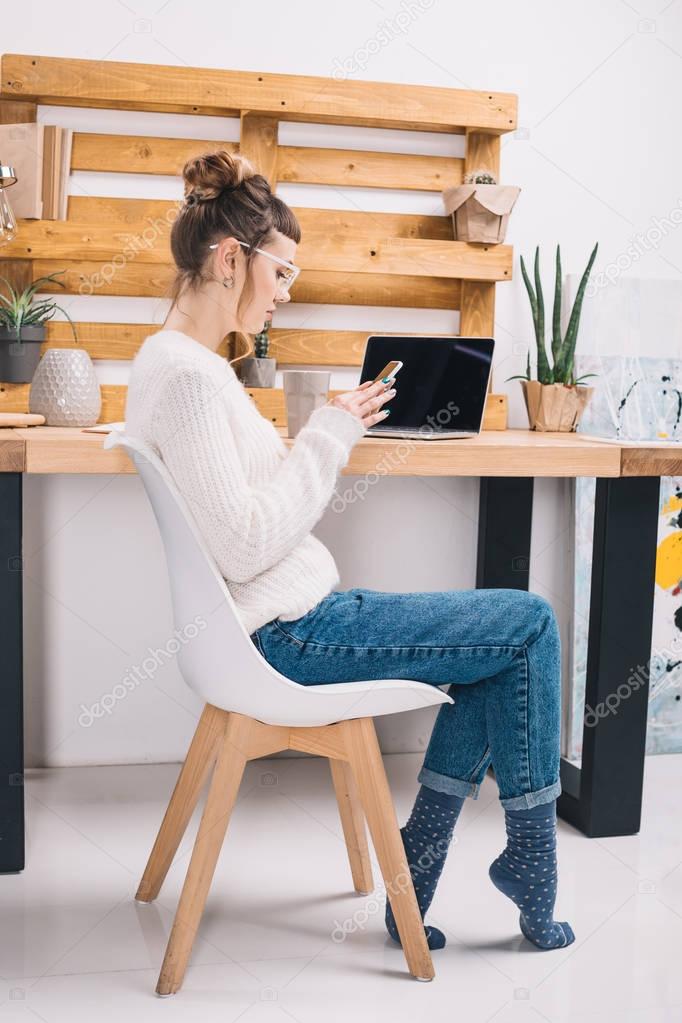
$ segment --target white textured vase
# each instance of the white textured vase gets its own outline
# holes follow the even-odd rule
[[[47,426],[65,426],[78,427],[91,426],[97,423],[101,410],[101,392],[92,361],[86,350],[53,348],[47,350],[40,361],[31,382],[29,397],[29,411],[44,415]]]

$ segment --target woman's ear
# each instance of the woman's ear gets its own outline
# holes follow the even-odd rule
[[[221,274],[230,273],[234,274],[236,267],[236,260],[240,247],[238,241],[233,237],[226,237],[219,244],[216,251],[216,265],[217,269]]]

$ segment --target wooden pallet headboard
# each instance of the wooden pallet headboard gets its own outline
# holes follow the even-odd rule
[[[19,55],[9,54],[0,59],[0,123],[35,121],[38,104],[240,117],[239,143],[75,132],[71,170],[178,175],[186,158],[219,146],[244,153],[272,183],[290,182],[434,191],[459,183],[467,171],[483,165],[499,175],[500,135],[516,128],[516,95],[302,76]],[[297,263],[304,269],[292,292],[293,302],[459,309],[461,335],[493,336],[495,282],[512,279],[512,246],[454,242],[450,217],[305,208],[295,208],[304,235],[297,251]],[[22,221],[14,241],[0,249],[0,272],[21,286],[38,276],[65,269],[66,293],[164,297],[172,272],[168,241],[174,201],[70,196],[67,221]],[[465,158],[278,145],[279,120],[404,129],[465,135]],[[359,366],[368,331],[271,328],[271,352],[282,365]],[[79,343],[95,359],[132,359],[145,337],[160,327],[148,324],[79,323]],[[102,423],[124,419],[126,386],[102,385]],[[285,422],[282,389],[251,389],[260,410],[278,424]],[[0,410],[27,411],[29,384],[0,383]],[[506,396],[490,395],[484,427],[506,428]],[[68,323],[50,322],[44,348],[74,345]]]

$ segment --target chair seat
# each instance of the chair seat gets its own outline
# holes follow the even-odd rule
[[[252,691],[244,694],[243,701],[231,690],[226,702],[212,698],[213,705],[225,710],[246,714],[267,724],[291,726],[316,726],[363,717],[373,717],[404,712],[430,706],[455,702],[448,693],[433,685],[414,680],[400,679],[384,679],[309,685],[297,683],[275,672],[285,687],[280,690],[270,691],[270,698],[267,704],[258,699],[259,694]]]

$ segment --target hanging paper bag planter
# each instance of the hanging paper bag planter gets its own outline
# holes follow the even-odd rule
[[[442,194],[446,213],[452,215],[454,240],[495,244],[504,241],[510,213],[521,191],[520,187],[490,183],[472,182],[446,189]]]

